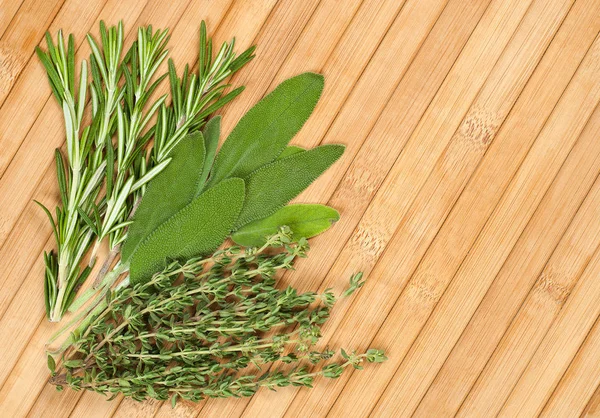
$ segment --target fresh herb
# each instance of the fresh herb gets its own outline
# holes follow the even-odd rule
[[[165,170],[149,183],[147,190],[133,218],[134,222],[130,226],[127,233],[127,239],[121,249],[121,260],[129,260],[139,243],[163,223],[188,204],[197,196],[198,180],[204,165],[205,153],[204,139],[200,133],[194,133],[183,139],[172,153],[172,161]]]
[[[246,178],[246,198],[244,207],[236,224],[236,230],[250,222],[267,217],[283,206],[305,189],[343,154],[345,147],[341,145],[323,145],[313,149],[297,153],[282,159],[277,160],[258,169]]]
[[[52,223],[59,251],[44,254],[46,265],[46,310],[52,322],[60,319],[91,270],[99,243],[106,239],[111,250],[94,285],[73,304],[73,309],[88,305],[52,338],[49,344],[74,326],[74,331],[47,360],[52,382],[60,391],[65,386],[98,392],[113,397],[120,393],[133,399],[184,400],[198,401],[205,398],[251,396],[261,387],[312,386],[315,377],[338,378],[349,365],[360,370],[363,362],[378,363],[387,359],[382,351],[370,349],[363,353],[340,351],[340,358],[334,361],[335,351],[314,349],[337,297],[328,289],[321,294],[276,288],[275,274],[293,268],[294,259],[306,256],[308,238],[327,230],[339,217],[337,210],[321,205],[286,205],[334,163],[345,152],[342,145],[324,145],[308,150],[288,144],[312,113],[323,90],[323,76],[309,72],[286,80],[242,117],[219,151],[220,116],[207,121],[209,115],[239,94],[241,87],[226,94],[224,80],[252,59],[252,48],[237,57],[233,51],[234,42],[224,44],[214,58],[204,23],[200,31],[200,53],[197,73],[192,74],[187,65],[180,78],[170,60],[168,74],[155,75],[167,55],[168,32],[140,27],[137,40],[123,56],[123,25],[107,28],[101,23],[101,43],[89,36],[92,82],[87,83],[87,63],[82,63],[77,90],[75,86],[73,37],[66,46],[61,32],[56,43],[47,35],[48,53],[38,50],[54,93],[64,111],[67,140],[67,159],[57,150],[56,161],[62,205],[54,216],[42,206]],[[152,99],[154,91],[168,75],[172,96]],[[364,284],[361,273],[354,275],[342,296],[349,296]],[[82,128],[88,89],[91,96],[91,123]],[[229,236],[247,248],[235,246],[217,250]],[[94,241],[90,264],[82,268],[81,263]],[[263,365],[276,366],[265,374],[255,373]]]
[[[236,177],[245,178],[257,169],[273,161],[279,156],[290,141],[301,128],[312,113],[322,92],[324,84],[323,76],[315,73],[304,73],[283,82],[245,114],[240,120],[223,145],[216,158],[208,185],[214,185],[228,177]]]
[[[210,253],[222,243],[229,234],[239,216],[244,200],[244,180],[232,178],[224,181],[203,193],[196,199],[162,224],[142,242],[132,256],[130,272],[132,284],[151,278],[152,274],[163,269],[168,260],[186,260],[196,256]]]
[[[339,220],[339,213],[333,208],[317,204],[292,204],[284,207],[280,209],[271,216],[249,223],[237,230],[231,237],[237,244],[245,246],[258,246],[263,245],[265,241],[265,237],[276,233],[280,226],[285,225],[289,227],[293,232],[292,238],[295,240],[302,238],[310,238],[319,234],[326,230],[335,222]]]
[[[340,145],[326,145],[307,150],[287,145],[313,110],[322,89],[322,78],[310,72],[285,81],[247,113],[234,129],[215,158],[220,131],[220,117],[209,121],[203,134],[198,132],[189,135],[176,146],[170,155],[172,163],[151,181],[134,217],[121,252],[120,265],[125,269],[130,268],[132,283],[149,279],[151,275],[165,266],[168,260],[185,261],[185,257],[209,254],[217,248],[231,232],[260,220],[270,225],[267,231],[259,231],[255,241],[275,232],[284,224],[295,230],[295,238],[311,237],[327,229],[338,216],[334,209],[321,206],[293,206],[278,214],[275,213],[308,186],[343,154],[344,147]],[[239,190],[218,194],[219,199],[206,199],[218,189],[234,180],[240,185]],[[282,111],[299,113],[303,118],[280,119]],[[231,173],[242,174],[247,171],[252,171],[243,178],[231,177]],[[233,157],[244,161],[239,164],[231,163]],[[274,136],[274,141],[266,134],[269,129]],[[224,169],[228,174],[219,176]],[[323,217],[330,217],[324,223]]]
[[[278,157],[277,159],[281,159],[300,152],[305,151],[305,149],[301,147],[292,145],[288,145]]]
[[[115,397],[119,393],[137,400],[151,399],[170,400],[174,406],[179,399],[198,401],[211,397],[230,397],[251,396],[261,387],[272,389],[288,386],[312,386],[315,376],[338,378],[349,365],[360,370],[362,362],[378,363],[387,359],[382,351],[372,349],[360,354],[341,351],[341,359],[321,365],[311,371],[308,366],[331,360],[335,354],[332,350],[317,351],[314,347],[321,335],[320,328],[328,318],[336,298],[330,290],[322,294],[300,293],[290,287],[280,290],[275,287],[275,276],[280,270],[291,269],[295,257],[304,257],[308,247],[305,238],[295,244],[291,242],[289,229],[284,229],[268,238],[262,248],[248,249],[231,247],[215,252],[210,258],[193,258],[184,263],[173,262],[149,281],[109,292],[92,315],[72,333],[69,345],[48,357],[51,380],[59,389],[66,385],[76,390],[84,389]],[[355,276],[347,295],[360,287],[360,277]],[[266,373],[260,372],[261,365],[275,365],[275,369]],[[58,367],[54,356],[60,359]]]
[[[100,22],[100,42],[87,35],[92,52],[89,59],[92,79],[88,84],[88,66],[85,60],[81,63],[78,84],[75,79],[75,51],[73,35],[66,42],[61,31],[56,41],[46,34],[47,53],[37,47],[37,53],[46,70],[52,91],[63,111],[66,131],[66,159],[58,149],[55,155],[61,202],[54,215],[42,206],[51,221],[58,251],[45,253],[45,295],[47,315],[51,321],[58,321],[71,303],[78,288],[90,273],[90,267],[80,267],[94,240],[90,264],[94,264],[96,251],[101,241],[108,240],[111,254],[102,271],[106,272],[119,252],[120,245],[127,237],[127,228],[149,181],[159,174],[170,162],[169,154],[187,134],[202,128],[208,116],[236,97],[243,88],[237,88],[226,94],[224,81],[253,58],[253,47],[236,57],[233,42],[224,43],[215,56],[203,21],[200,32],[200,53],[197,73],[192,74],[187,65],[181,77],[177,75],[173,62],[169,61],[168,75],[171,86],[171,100],[168,104],[165,95],[153,100],[153,93],[167,75],[156,76],[159,66],[167,57],[168,30],[154,31],[151,26],[139,28],[137,39],[125,54],[123,24],[108,28]],[[90,123],[83,122],[86,106],[92,110]],[[87,104],[88,90],[91,100]]]

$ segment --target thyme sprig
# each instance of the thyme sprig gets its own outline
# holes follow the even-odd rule
[[[210,397],[252,396],[261,386],[271,389],[288,386],[311,386],[317,375],[337,379],[349,365],[360,370],[364,361],[375,363],[386,360],[383,351],[371,349],[363,353],[341,351],[340,360],[332,361],[336,353],[328,349],[320,351],[314,348],[321,336],[320,327],[328,318],[337,297],[329,290],[321,294],[312,292],[300,293],[291,287],[281,290],[276,287],[275,275],[281,270],[292,269],[295,257],[305,257],[308,245],[305,239],[291,243],[289,229],[283,228],[279,233],[269,238],[263,247],[254,249],[231,247],[218,251],[209,258],[196,258],[183,263],[174,262],[147,282],[110,291],[92,316],[76,329],[70,337],[71,343],[62,350],[58,369],[54,356],[49,355],[48,364],[52,374],[51,381],[60,390],[66,385],[76,390],[85,389],[111,396],[121,393],[136,400],[151,398],[176,402],[180,399],[197,401]],[[361,286],[361,279],[354,276],[348,295]],[[266,364],[276,364],[271,371],[261,374],[260,367]],[[311,372],[307,366],[329,361]]]

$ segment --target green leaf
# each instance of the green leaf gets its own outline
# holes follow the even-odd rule
[[[199,183],[200,187],[203,187],[207,179],[213,164],[217,149],[220,135],[221,123],[221,116],[216,116],[208,121],[203,132],[205,148],[206,151],[204,165]]]
[[[253,221],[267,217],[286,204],[305,189],[343,154],[345,147],[341,145],[323,145],[307,151],[298,153],[260,168],[250,175],[246,181],[246,200],[241,214],[236,225],[237,229]]]
[[[64,362],[63,365],[64,367],[69,368],[74,368],[83,366],[84,362],[82,359],[75,359],[73,360],[69,360]]]
[[[62,105],[64,89],[62,86],[62,83],[58,74],[52,63],[51,59],[52,55],[44,53],[39,47],[36,47],[36,52],[39,58],[46,70],[50,85],[53,92],[58,102],[58,103]],[[50,46],[51,39],[49,33],[45,33]]]
[[[67,180],[66,178],[64,161],[59,149],[55,149],[55,157],[57,176],[60,194],[62,202],[64,207],[68,207],[68,199]]]
[[[50,369],[51,374],[53,374],[55,373],[56,365],[54,358],[49,354],[47,356],[47,364],[49,371]]]
[[[57,226],[49,210],[40,202],[36,200],[33,201],[40,206],[47,216],[51,224],[53,231],[55,237],[57,241],[57,246],[59,243],[58,244],[59,235],[57,230]]]
[[[187,259],[214,251],[225,239],[231,231],[243,205],[245,188],[243,180],[234,178],[227,180],[205,192],[167,221],[161,225],[142,242],[131,258],[130,275],[132,284],[142,282],[150,278],[152,274],[166,267],[168,260],[179,259]]]
[[[96,226],[93,221],[81,208],[82,207],[77,207],[77,212],[78,210],[79,215],[88,226],[94,233],[95,234],[97,234],[96,230]]]
[[[147,237],[160,225],[192,201],[196,196],[199,176],[204,164],[204,141],[201,133],[197,132],[188,136],[182,140],[173,151],[171,163],[150,182],[146,192],[133,218],[134,222],[129,228],[126,241],[123,246],[121,255],[123,260],[128,260],[143,239]]]
[[[243,116],[225,142],[216,158],[211,178],[209,184],[214,185],[229,177],[239,177],[244,178],[260,167],[276,159],[295,135],[302,127],[314,109],[323,89],[324,81],[321,75],[313,73],[305,73],[282,82],[277,88],[258,103]]]
[[[251,247],[264,245],[266,237],[277,233],[280,227],[286,225],[292,230],[292,236],[295,242],[301,238],[309,238],[317,235],[327,230],[335,222],[339,220],[339,213],[334,209],[327,206],[316,204],[294,204],[282,208],[267,218],[257,220],[243,226],[232,235],[232,239],[239,245]]]
[[[373,349],[369,349],[366,354],[367,361],[370,363],[381,363],[386,361],[387,360],[387,356],[385,356],[385,352],[383,350]]]
[[[301,152],[305,151],[305,149],[301,147],[291,145],[286,147],[283,151],[278,157],[278,159],[282,159],[298,153]]]

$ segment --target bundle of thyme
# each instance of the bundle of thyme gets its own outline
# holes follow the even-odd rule
[[[47,52],[37,47],[37,53],[46,70],[52,91],[63,111],[66,134],[66,156],[58,149],[55,154],[61,205],[56,208],[55,214],[40,204],[50,219],[58,249],[45,254],[45,296],[47,316],[51,321],[58,322],[73,300],[77,289],[87,277],[96,257],[96,251],[103,239],[108,241],[111,252],[105,264],[107,269],[118,255],[120,245],[126,238],[127,228],[149,181],[162,171],[171,160],[167,156],[183,137],[203,126],[208,116],[236,97],[243,88],[237,88],[225,94],[225,80],[251,60],[254,47],[237,56],[234,51],[234,40],[223,44],[215,56],[203,21],[200,30],[200,49],[197,74],[192,72],[187,65],[180,77],[170,60],[168,74],[157,76],[158,69],[167,57],[168,30],[153,30],[152,26],[139,28],[136,41],[125,50],[123,23],[110,27],[100,22],[100,42],[88,34],[87,39],[92,51],[89,58],[91,78],[88,82],[88,63],[83,59],[76,82],[75,46],[72,34],[67,41],[60,30],[56,41],[46,33]],[[171,101],[165,95],[153,99],[154,91],[168,75],[171,88]],[[82,261],[92,246],[89,266],[82,266]],[[89,110],[89,122],[83,115]]]
[[[184,263],[174,262],[147,282],[111,290],[94,310],[70,336],[70,343],[47,358],[52,375],[51,381],[60,391],[65,385],[77,390],[84,389],[115,397],[119,393],[137,400],[151,399],[170,400],[174,406],[179,399],[198,401],[210,397],[232,397],[251,396],[261,387],[272,389],[291,385],[311,387],[315,376],[337,378],[348,365],[360,370],[362,361],[377,363],[385,360],[384,352],[372,349],[362,354],[341,352],[341,360],[322,365],[312,372],[308,366],[329,360],[336,354],[330,350],[318,351],[313,349],[321,336],[320,327],[327,319],[336,299],[330,290],[321,293],[298,293],[292,286],[280,291],[275,286],[275,275],[282,270],[291,269],[295,257],[305,257],[308,245],[304,239],[292,244],[290,228],[282,228],[279,233],[268,238],[261,248],[230,247],[216,252],[211,257],[191,259]],[[349,295],[362,286],[361,275],[355,275],[343,296]],[[277,365],[265,373],[260,372],[261,365]]]

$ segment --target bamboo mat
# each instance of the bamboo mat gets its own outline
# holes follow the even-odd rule
[[[600,107],[600,0],[87,0],[0,0],[0,417],[381,417],[600,416]],[[325,93],[313,116],[293,142],[309,148],[321,143],[345,143],[348,148],[342,159],[297,200],[326,203],[340,210],[342,218],[329,232],[312,240],[310,256],[280,280],[304,290],[343,289],[351,273],[364,270],[368,281],[355,298],[339,302],[324,330],[323,347],[384,348],[390,360],[334,380],[316,380],[314,389],[283,388],[276,393],[263,391],[248,399],[211,400],[197,404],[138,403],[120,398],[108,403],[97,393],[57,392],[48,384],[44,343],[56,328],[44,319],[42,251],[53,247],[50,225],[32,198],[52,207],[58,200],[52,150],[64,144],[62,117],[34,51],[46,30],[74,32],[80,59],[90,53],[84,34],[97,31],[99,19],[112,23],[123,19],[130,43],[139,24],[172,28],[170,51],[176,65],[196,62],[198,27],[203,18],[218,44],[235,35],[240,50],[256,42],[257,58],[234,78],[233,84],[248,86],[242,95],[223,110],[225,134],[251,105],[287,77],[310,70],[326,75]]]

